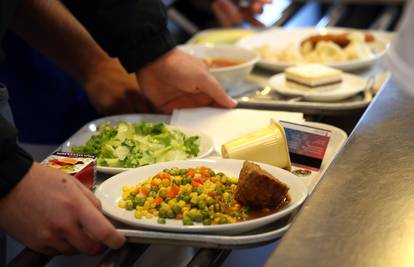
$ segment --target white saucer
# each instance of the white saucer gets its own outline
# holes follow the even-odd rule
[[[342,100],[343,99],[348,98],[364,90],[366,86],[366,80],[355,75],[344,73],[342,77],[343,79],[342,83],[340,84],[338,88],[330,90],[323,89],[321,90],[315,89],[303,90],[289,86],[286,82],[285,75],[282,73],[271,77],[268,82],[271,88],[277,92],[284,95],[297,96],[302,96],[305,100],[314,101],[320,101],[325,102]]]

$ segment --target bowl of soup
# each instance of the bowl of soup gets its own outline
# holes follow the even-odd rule
[[[225,44],[202,44],[198,45],[183,45],[178,47],[179,49],[200,59],[206,64],[212,74],[227,91],[237,91],[241,85],[246,76],[250,73],[254,66],[259,60],[259,55],[255,52],[247,49]]]

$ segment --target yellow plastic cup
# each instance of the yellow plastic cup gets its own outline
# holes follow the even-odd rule
[[[265,128],[260,129],[223,144],[221,150],[223,158],[239,159],[259,162],[275,166],[291,171],[291,164],[286,136],[284,129],[280,124],[272,119],[270,125]]]

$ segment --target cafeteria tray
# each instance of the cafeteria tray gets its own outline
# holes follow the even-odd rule
[[[202,248],[240,249],[260,246],[271,242],[282,236],[288,229],[290,225],[290,220],[294,217],[290,215],[254,231],[236,235],[208,234],[181,233],[152,231],[141,229],[134,229],[124,228],[125,226],[118,225],[117,228],[120,232],[126,236],[128,242],[134,243],[153,244],[180,246],[186,246]]]
[[[208,248],[243,248],[260,246],[278,239],[286,232],[290,225],[290,221],[294,217],[294,213],[289,215],[266,226],[260,228],[253,231],[231,235],[213,234],[199,234],[153,231],[152,230],[132,228],[126,225],[115,223],[117,229],[127,237],[128,242],[134,243],[153,244],[159,244],[181,246],[186,246]],[[336,155],[342,147],[348,137],[345,132],[338,128],[327,124],[311,122],[304,122],[303,124],[331,131],[331,138],[319,172],[311,171],[309,175],[301,178],[307,186],[310,193],[311,193]],[[170,122],[171,117],[164,115],[140,114],[130,114],[126,115],[120,115],[102,118],[88,123],[72,136],[79,135],[81,132],[94,130],[100,124],[105,121],[111,121],[113,122],[121,120],[138,122],[142,120],[147,121],[158,121],[166,123]],[[107,174],[98,173],[97,181],[97,185],[112,175]],[[218,157],[217,153],[209,156],[211,158]],[[293,166],[292,171],[299,169]]]
[[[297,112],[301,112],[310,115],[345,115],[357,113],[368,106],[377,92],[383,87],[388,80],[390,76],[382,64],[382,60],[372,67],[358,70],[351,73],[367,78],[371,76],[375,78],[375,82],[374,86],[368,87],[365,90],[354,96],[340,101],[332,102],[325,102],[307,101],[293,97],[288,97],[277,93],[268,87],[267,80],[277,72],[257,67],[249,74],[244,83],[235,90],[228,93],[239,101],[238,107],[243,108],[273,110],[280,110]],[[394,37],[395,33],[375,30],[370,30],[370,32],[379,37],[386,42],[390,43]],[[222,32],[228,30],[234,30],[234,28],[229,29],[212,29],[199,32],[191,39],[186,43],[191,43],[199,37],[216,32]],[[331,28],[334,29],[347,29],[345,28]]]
[[[323,102],[307,101],[293,97],[284,96],[276,92],[269,87],[267,81],[275,73],[270,71],[256,68],[253,73],[248,76],[241,90],[237,92],[229,93],[239,101],[238,107],[243,108],[264,109],[273,110],[275,109],[288,111],[301,112],[312,115],[338,115],[351,114],[368,106],[377,92],[381,89],[389,79],[390,75],[380,64],[369,70],[354,73],[368,79],[373,79],[374,83],[363,91],[352,97],[340,101],[332,102]]]

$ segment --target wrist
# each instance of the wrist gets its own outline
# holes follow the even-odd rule
[[[148,69],[161,68],[169,68],[169,66],[174,65],[175,58],[175,54],[179,51],[177,48],[173,48],[154,60],[145,65],[141,68],[139,68],[136,72],[137,76],[141,74],[143,72]]]
[[[103,53],[96,53],[91,57],[83,57],[87,59],[87,62],[79,62],[77,68],[74,68],[75,70],[74,76],[76,80],[77,80],[84,86],[96,75],[100,73],[102,73],[102,69],[103,69],[108,65],[117,59],[110,58],[107,54],[106,55],[103,51],[99,51]]]

